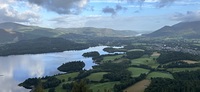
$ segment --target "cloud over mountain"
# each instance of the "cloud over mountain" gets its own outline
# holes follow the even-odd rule
[[[116,8],[114,8],[107,6],[104,8],[102,10],[103,13],[111,13],[109,14],[116,15],[117,13],[118,12],[124,10],[124,11],[128,9],[118,4],[114,7]]]
[[[44,8],[50,11],[53,11],[59,14],[77,14],[81,12],[81,11],[88,2],[88,0],[28,0],[29,3],[34,4],[35,4]],[[26,0],[19,0],[22,1],[28,1]]]
[[[0,0],[0,23],[5,22],[16,22],[24,24],[28,24],[37,26],[39,25],[45,27],[51,27],[53,28],[59,26],[59,27],[82,27],[86,26],[101,27],[107,27],[117,29],[120,24],[120,29],[141,29],[136,27],[140,26],[142,30],[144,27],[140,25],[146,24],[149,20],[145,20],[145,17],[151,20],[156,20],[155,22],[146,25],[151,25],[157,22],[156,26],[158,27],[162,26],[166,24],[171,24],[182,21],[191,21],[200,20],[200,15],[197,7],[200,5],[200,1],[196,0]],[[139,23],[135,21],[131,21],[132,25],[126,21],[121,17],[129,17],[128,21],[133,20],[132,18],[137,18],[137,16],[141,16]],[[147,29],[155,29],[155,27],[151,27]],[[108,15],[113,15],[107,19]],[[88,18],[92,16],[95,16],[95,18]],[[119,24],[119,20],[123,20]],[[154,18],[155,19],[150,19],[150,17]],[[98,22],[99,25],[97,25],[97,20]],[[174,14],[174,12],[178,12]],[[169,20],[169,16],[171,16],[170,18]],[[116,22],[112,22],[116,20]],[[62,26],[60,26],[62,22]]]
[[[200,11],[188,11],[185,13],[177,13],[179,12],[175,13],[172,17],[171,15],[171,20],[180,21],[188,22],[189,21],[199,21],[200,19]]]
[[[177,0],[17,0],[20,1],[26,1],[32,4],[35,4],[44,8],[50,11],[51,11],[55,12],[59,14],[79,14],[84,8],[88,3],[89,2],[116,2],[120,3],[124,2],[131,3],[137,3],[141,5],[145,2],[152,2],[156,3],[156,6],[160,8],[170,4],[176,1],[179,1]],[[118,5],[117,4],[116,9],[114,8],[109,7],[109,6],[102,9],[103,12],[106,13],[116,14],[117,11],[122,9],[122,6]]]

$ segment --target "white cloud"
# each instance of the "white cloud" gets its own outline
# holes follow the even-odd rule
[[[55,22],[53,23],[54,27],[63,27],[67,28],[72,27],[82,27],[86,26],[84,25],[86,21],[86,18],[82,16],[74,15],[63,15],[65,16],[60,16],[56,18],[54,18],[48,21]]]
[[[97,15],[85,16],[72,15],[68,16],[64,16],[55,18],[49,21],[54,23],[52,25],[56,27],[70,28],[73,27],[90,27],[105,28],[109,28],[121,30],[142,30],[153,31],[166,25],[174,24],[178,22],[174,21],[172,21],[168,20],[168,16],[165,17],[161,16],[117,16],[113,17],[107,16]]]
[[[34,4],[44,8],[44,9],[48,9],[47,10],[55,12],[59,14],[79,14],[85,6],[89,1],[87,0],[19,0],[22,1],[27,1],[31,4]]]
[[[48,9],[47,10],[55,12],[59,14],[78,14],[82,12],[88,4],[90,2],[95,3],[93,2],[99,3],[103,3],[101,2],[108,3],[115,3],[119,4],[126,3],[132,3],[132,4],[136,3],[138,5],[142,6],[144,2],[145,3],[153,3],[152,7],[153,6],[155,6],[159,8],[167,6],[177,1],[180,1],[178,0],[18,0],[20,1],[29,2],[31,4],[37,5],[44,8],[44,9]],[[184,1],[186,0],[181,0]]]
[[[86,26],[101,27],[107,27],[117,29],[117,28],[122,29],[135,29],[133,28],[139,29],[138,27],[134,27],[131,25],[136,25],[136,26],[140,25],[135,22],[127,23],[123,20],[125,20],[128,18],[133,21],[137,21],[130,18],[130,17],[125,18],[127,17],[113,16],[117,18],[113,18],[109,16],[104,16],[92,17],[85,14],[85,16],[79,15],[75,15],[81,13],[86,7],[89,2],[104,2],[117,3],[113,5],[119,5],[124,8],[134,8],[136,7],[141,8],[140,4],[141,4],[143,8],[155,8],[155,6],[160,7],[164,7],[173,3],[176,4],[199,4],[199,1],[194,2],[194,0],[0,0],[0,22],[18,22],[27,24],[44,25],[49,25],[51,28],[52,26],[59,27],[82,27]],[[200,13],[192,11],[194,12],[183,14],[184,13],[178,14],[178,13],[171,17],[171,20],[181,21],[182,20],[186,21],[187,20],[199,20],[199,14]],[[94,9],[92,10],[97,10],[90,14],[92,14],[96,13],[97,15],[100,14],[104,14],[101,12],[111,13],[109,14],[116,15],[119,10],[120,9],[116,7],[112,5],[113,6],[108,6],[110,8],[105,8],[106,6],[100,6],[106,11],[104,11],[98,7],[98,9]],[[53,11],[55,15],[51,15],[46,17],[44,16],[48,15],[49,11]],[[139,16],[138,22],[140,18],[141,20],[139,21],[144,21],[143,23],[145,24],[147,20],[145,20],[140,17]],[[134,4],[123,4],[126,3],[129,2],[134,2]],[[53,18],[49,23],[47,19],[51,19],[49,18]],[[130,13],[131,9],[128,9],[127,12]],[[123,22],[124,24],[124,25],[120,27],[120,26]],[[95,21],[98,22],[99,25],[96,24]],[[118,23],[119,20],[121,20],[121,23]],[[117,26],[116,26],[112,23],[116,23]],[[125,24],[128,26],[129,27],[125,27]],[[40,13],[42,12],[40,11],[46,11],[44,12]],[[57,18],[53,17],[57,16]],[[108,25],[104,25],[104,23],[106,24]],[[46,9],[47,11],[43,10]],[[137,3],[140,2],[139,4]],[[145,3],[147,4],[142,4]],[[43,14],[45,15],[40,15]]]
[[[18,5],[18,2],[14,0],[10,0],[6,1],[4,0],[0,0],[0,22],[31,22],[29,23],[33,22],[37,22],[40,18],[40,15],[38,13],[37,14],[35,10],[28,10],[20,11],[16,9],[15,5]]]
[[[97,3],[124,3],[120,0],[90,0],[90,2]]]
[[[158,2],[160,0],[146,0],[143,2],[150,2],[150,3],[154,2]]]
[[[198,11],[188,11],[185,13],[180,13],[178,12],[171,16],[170,19],[176,21],[199,21],[200,19],[200,10]]]

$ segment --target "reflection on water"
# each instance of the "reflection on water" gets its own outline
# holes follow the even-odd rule
[[[82,54],[86,52],[93,51],[97,51],[101,54],[108,54],[102,50],[102,49],[106,47],[107,46],[99,46],[97,47],[93,47],[85,50],[75,51],[68,51],[57,53],[38,54],[32,55],[20,55],[4,57],[0,57],[0,92],[29,92],[29,90],[17,86],[18,84],[28,78],[38,77],[42,77],[42,76],[58,74],[59,72],[57,69],[57,67],[61,65],[63,63],[70,61],[79,60],[84,61],[86,65],[85,68],[86,69],[91,69],[94,64],[91,58],[86,58],[82,57]]]

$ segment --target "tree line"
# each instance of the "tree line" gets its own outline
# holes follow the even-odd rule
[[[78,50],[85,49],[89,48],[89,45],[87,44],[83,44],[77,43],[67,40],[66,40],[62,38],[51,38],[44,37],[40,38],[28,40],[25,40],[14,43],[7,44],[0,47],[0,56],[14,55],[25,54],[35,54],[44,53],[55,52],[59,52],[67,50]]]
[[[191,60],[196,61],[200,60],[200,56],[187,53],[173,51],[169,51],[167,52],[161,52],[161,54],[157,59],[157,61],[161,64],[170,63],[168,62],[183,60]]]
[[[151,82],[150,86],[146,89],[145,88],[145,92],[200,92],[200,76],[199,78],[200,74],[200,70],[196,70],[198,71],[185,71],[181,72],[173,73],[172,74],[174,78],[174,79],[158,78],[153,78],[152,77]]]

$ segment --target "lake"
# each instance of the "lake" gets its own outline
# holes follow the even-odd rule
[[[98,46],[96,47],[92,47],[84,50],[72,51],[67,51],[55,53],[38,54],[28,55],[15,55],[4,57],[0,57],[0,92],[27,92],[31,91],[23,88],[24,87],[19,87],[18,84],[22,82],[26,79],[29,78],[40,77],[48,75],[52,75],[60,73],[57,69],[59,66],[66,62],[78,60],[84,61],[86,65],[85,68],[86,69],[91,69],[94,64],[91,58],[84,58],[82,55],[83,53],[93,51],[97,51],[101,54],[107,54],[107,52],[104,52],[103,49],[104,48],[108,46]]]

